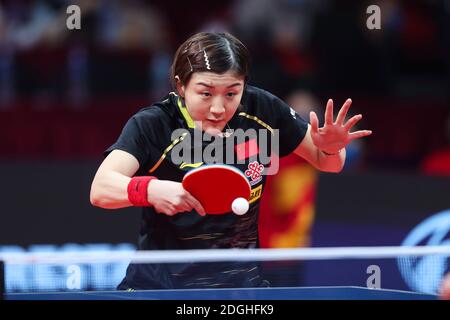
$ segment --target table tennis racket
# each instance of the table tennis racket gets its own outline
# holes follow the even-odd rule
[[[234,167],[226,165],[206,165],[193,169],[186,174],[182,180],[182,184],[185,189],[201,203],[207,214],[224,214],[232,211],[232,202],[238,198],[243,198],[248,201],[251,193],[251,187],[247,179],[243,173]]]

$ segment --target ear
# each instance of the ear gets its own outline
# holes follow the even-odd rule
[[[176,77],[175,75],[176,86],[178,93],[183,99],[184,97],[184,93],[185,89],[184,85],[182,85],[181,81],[178,75]]]

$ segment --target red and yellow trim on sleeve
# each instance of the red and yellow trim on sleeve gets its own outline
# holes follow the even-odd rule
[[[258,118],[258,117],[251,115],[248,114],[244,112],[240,112],[238,115],[257,122],[257,123],[265,128],[270,131],[273,136],[274,132],[273,134],[273,128],[263,121]]]
[[[149,170],[149,173],[153,173],[160,165],[165,158],[166,158],[167,154],[175,145],[184,140],[184,139],[187,134],[188,133],[183,133],[181,136],[176,139],[166,148],[161,156],[154,166]]]

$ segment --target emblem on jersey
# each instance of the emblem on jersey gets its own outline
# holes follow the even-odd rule
[[[259,152],[258,144],[256,139],[251,139],[251,140],[236,145],[235,147],[237,158],[239,161],[250,158],[253,156],[258,154]]]
[[[262,180],[262,173],[264,169],[264,166],[256,161],[249,163],[248,168],[245,172],[245,175],[250,178],[251,181],[250,182],[251,185],[255,185],[256,184]]]

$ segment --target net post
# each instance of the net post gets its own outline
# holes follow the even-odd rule
[[[5,290],[5,280],[4,263],[1,259],[0,262],[0,300],[4,300]]]

